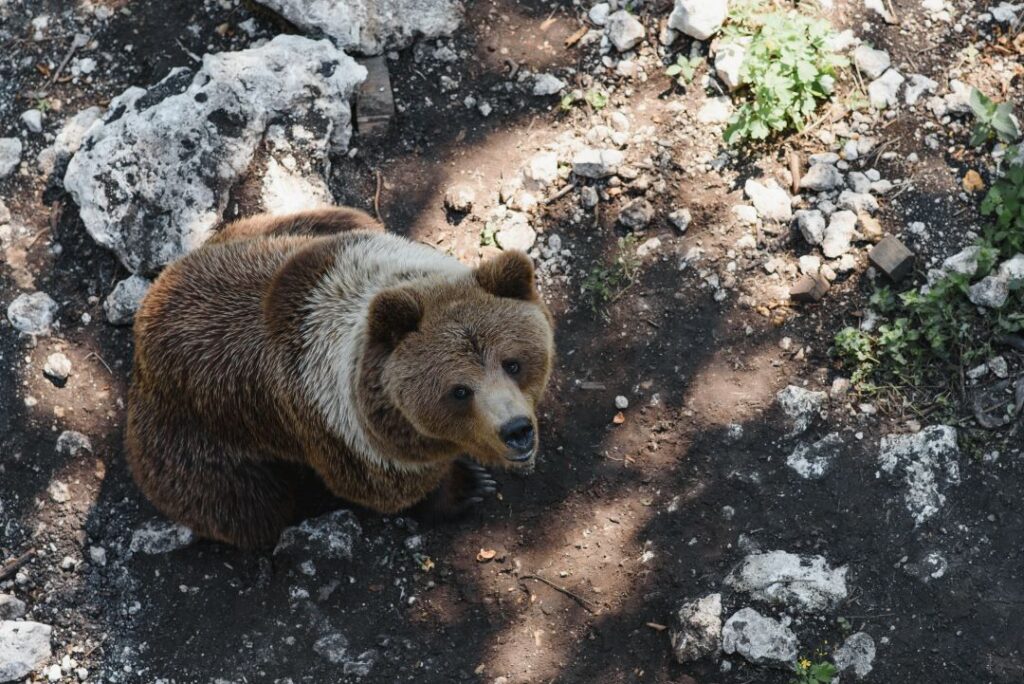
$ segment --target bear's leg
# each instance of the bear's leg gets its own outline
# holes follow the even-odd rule
[[[204,435],[195,427],[182,424],[176,429],[169,425],[155,425],[153,420],[148,421],[148,429],[138,430],[138,420],[130,416],[128,430],[128,455],[133,476],[144,493],[157,509],[172,519],[189,527],[201,537],[217,540],[248,549],[264,548],[275,544],[281,531],[293,521],[296,507],[292,486],[292,469],[289,464],[271,462],[257,455],[220,444]]]
[[[483,501],[485,496],[492,494],[496,491],[496,482],[485,468],[467,459],[454,461],[450,471],[438,488],[431,492],[425,500],[410,509],[416,517],[428,520],[448,520],[460,518]]]

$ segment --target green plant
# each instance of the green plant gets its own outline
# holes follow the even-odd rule
[[[581,286],[582,292],[589,299],[593,309],[597,310],[618,300],[636,280],[640,269],[640,260],[636,254],[636,237],[631,234],[618,240],[616,255],[610,264],[598,264],[588,272]]]
[[[786,11],[758,12],[755,5],[747,4],[731,15],[731,22],[724,32],[724,41],[749,41],[740,71],[741,94],[744,100],[732,118],[725,134],[726,141],[731,144],[750,139],[761,140],[790,128],[801,130],[821,102],[832,96],[837,71],[848,64],[848,60],[834,52],[829,46],[834,31],[827,22],[806,16],[794,10]]]
[[[1021,137],[1020,125],[1013,113],[1013,104],[1008,102],[998,103],[985,95],[976,88],[972,88],[968,101],[976,121],[970,144],[973,148],[996,139],[1003,143],[1010,144],[1017,142]]]
[[[1018,253],[1024,252],[1024,165],[1017,165],[1009,168],[1006,174],[992,185],[981,205],[981,210],[984,215],[994,217],[994,222],[985,232],[985,241],[998,251],[1003,258],[1009,258]]]
[[[830,684],[838,673],[836,667],[831,663],[824,661],[813,663],[806,658],[799,661],[794,667],[794,671],[797,679],[791,680],[791,684]]]
[[[704,62],[704,58],[699,56],[687,57],[681,53],[677,55],[676,62],[669,66],[666,70],[666,75],[675,79],[679,86],[686,88],[693,81],[697,68]]]
[[[597,89],[592,89],[585,94],[584,98],[591,107],[596,110],[600,110],[607,106],[609,99],[607,92]]]

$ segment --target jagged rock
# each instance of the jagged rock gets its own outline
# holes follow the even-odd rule
[[[1016,254],[1015,256],[1005,261],[999,266],[998,271],[999,277],[1006,279],[1011,287],[1018,287],[1024,284],[1024,254]]]
[[[832,568],[822,556],[798,555],[779,550],[748,555],[725,579],[725,585],[738,592],[746,593],[756,600],[809,613],[818,613],[835,607],[847,597],[846,575],[848,570],[845,566]]]
[[[579,176],[596,179],[604,178],[615,174],[624,161],[624,155],[616,149],[603,149],[587,148],[577,153],[574,157],[572,163],[574,173]]]
[[[831,163],[812,163],[806,172],[800,180],[799,187],[804,190],[821,191],[832,190],[841,187],[844,183],[842,173]]]
[[[12,174],[17,168],[20,162],[23,146],[19,138],[0,138],[0,181]]]
[[[717,654],[721,647],[722,618],[721,594],[715,593],[694,601],[689,601],[683,604],[676,616],[677,624],[671,635],[671,643],[677,663],[685,663]]]
[[[562,91],[566,86],[565,82],[552,74],[538,74],[534,79],[531,93],[535,96],[548,96],[556,94]]]
[[[654,217],[655,210],[652,204],[644,198],[636,198],[627,203],[620,211],[618,217],[618,221],[624,226],[632,230],[640,230],[647,226]]]
[[[80,147],[89,129],[102,118],[104,112],[102,108],[94,106],[81,111],[67,121],[57,135],[52,145],[40,152],[38,159],[38,166],[43,173],[48,175],[56,171],[60,171]]]
[[[978,269],[978,260],[981,253],[981,248],[977,246],[971,246],[962,250],[956,254],[945,259],[940,270],[945,273],[955,273],[971,277],[975,275]]]
[[[51,626],[31,621],[14,621],[2,620],[0,624],[0,682],[10,682],[22,680],[45,665],[51,657],[51,647],[50,643],[52,631]]]
[[[646,32],[642,23],[631,14],[623,9],[610,14],[607,18],[605,29],[608,39],[620,53],[633,49],[644,39]]]
[[[56,385],[62,387],[66,382],[71,372],[72,367],[69,359],[64,353],[60,352],[49,354],[45,362],[43,370],[44,375]]]
[[[30,294],[22,293],[7,307],[7,316],[12,325],[22,333],[33,335],[48,335],[59,305],[48,295],[42,292],[35,292]]]
[[[928,93],[934,93],[939,84],[935,81],[921,74],[914,74],[909,77],[909,81],[904,92],[904,97],[906,104],[912,106],[917,104],[923,94]]]
[[[789,418],[794,426],[789,436],[794,436],[805,431],[817,417],[823,413],[827,400],[827,393],[809,390],[791,384],[777,393],[776,399],[784,413]]]
[[[475,202],[475,194],[471,188],[465,185],[460,184],[449,187],[446,191],[444,197],[444,205],[448,210],[460,213],[466,213],[471,210]]]
[[[715,53],[715,65],[716,73],[729,90],[733,90],[741,85],[741,68],[746,55],[747,46],[750,41],[749,37],[719,45]]]
[[[820,244],[824,238],[826,226],[825,218],[821,211],[815,210],[798,210],[795,214],[797,226],[801,234],[808,243],[812,245]]]
[[[139,552],[149,555],[154,555],[166,553],[186,547],[195,541],[196,536],[192,530],[182,525],[164,521],[152,521],[144,524],[133,532],[129,547],[131,553]]]
[[[692,221],[692,215],[689,209],[685,208],[681,208],[670,213],[668,216],[670,222],[680,233],[685,233]]]
[[[744,607],[728,619],[722,630],[722,650],[728,654],[737,653],[752,663],[759,664],[785,665],[795,662],[799,649],[799,643],[794,633],[779,621],[763,616],[754,609]]]
[[[262,4],[276,12],[293,24],[317,37],[328,36],[337,47],[370,55],[380,54],[388,50],[401,49],[408,46],[418,37],[429,39],[450,35],[458,28],[462,20],[462,6],[458,0],[258,0]]]
[[[855,213],[865,212],[870,214],[878,211],[879,207],[877,199],[872,194],[854,192],[850,190],[844,190],[840,194],[837,200],[837,206],[841,209],[851,211]]]
[[[763,183],[749,178],[744,185],[744,192],[751,200],[760,217],[764,220],[787,222],[792,219],[792,209],[790,195],[773,179],[768,179]]]
[[[502,249],[513,249],[523,251],[529,251],[536,242],[536,231],[530,226],[529,217],[524,213],[510,210],[500,222],[499,226],[495,233],[495,240]]]
[[[836,211],[831,216],[821,244],[824,255],[829,258],[838,258],[850,250],[853,238],[856,233],[857,215],[850,211]]]
[[[41,133],[43,129],[43,113],[38,109],[29,109],[22,113],[21,117],[21,121],[30,132],[36,134]]]
[[[792,468],[802,477],[806,479],[820,479],[826,474],[835,458],[836,453],[843,443],[841,436],[837,433],[830,433],[820,440],[811,444],[801,444],[797,446],[787,459],[787,464]]]
[[[0,620],[11,620],[19,618],[25,615],[27,609],[25,603],[16,597],[6,594],[0,594]]]
[[[362,529],[352,512],[347,510],[337,510],[325,515],[304,521],[297,526],[285,528],[274,550],[274,555],[291,555],[305,560],[311,558],[331,561],[350,560],[356,540],[362,535]]]
[[[835,652],[833,658],[836,668],[841,672],[852,671],[856,678],[861,679],[867,676],[873,670],[873,664],[876,654],[876,649],[874,641],[870,635],[864,632],[858,632],[849,636]]]
[[[268,171],[259,182],[270,208],[281,209],[275,199],[286,198],[290,209],[305,203],[315,206],[330,198],[325,179],[329,151],[346,151],[351,133],[349,98],[367,71],[327,41],[314,41],[294,35],[281,35],[261,47],[235,52],[206,55],[198,73],[178,68],[151,89],[131,88],[113,100],[101,124],[93,125],[78,152],[72,157],[63,181],[80,208],[86,228],[98,243],[115,251],[131,272],[152,272],[205,242],[219,221],[231,190],[245,175],[260,148]]]
[[[1001,309],[1005,304],[1010,295],[1009,282],[998,275],[989,275],[969,287],[968,299],[977,306],[993,309]]]
[[[132,323],[135,314],[152,283],[147,279],[138,275],[133,275],[128,278],[118,282],[104,301],[103,306],[108,322],[114,325],[126,325]]]
[[[915,434],[903,435],[890,435],[883,438],[880,445],[879,462],[882,471],[890,475],[901,476],[906,484],[905,503],[917,526],[934,516],[944,504],[946,497],[942,490],[959,484],[960,476],[958,460],[960,454],[958,446],[956,429],[949,426],[931,426]]]
[[[727,0],[676,0],[673,10],[669,17],[668,26],[672,29],[680,31],[698,40],[705,40],[720,30],[728,14],[729,4]]]
[[[860,71],[864,73],[868,79],[876,79],[881,76],[890,67],[891,63],[890,56],[886,51],[873,49],[867,45],[861,45],[854,50],[853,55],[854,62]]]
[[[899,101],[898,95],[899,89],[905,79],[896,69],[890,68],[883,75],[871,82],[868,86],[869,99],[873,107],[877,109],[883,109],[896,106]]]
[[[56,450],[58,454],[71,457],[76,457],[84,453],[93,451],[91,442],[87,436],[79,432],[67,430],[61,433],[56,444]]]

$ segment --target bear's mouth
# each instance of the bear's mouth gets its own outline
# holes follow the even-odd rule
[[[527,461],[533,457],[536,449],[530,449],[529,451],[522,453],[515,451],[508,453],[505,458],[510,461],[518,463]]]

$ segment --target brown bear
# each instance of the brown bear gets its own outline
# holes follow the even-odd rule
[[[431,248],[388,233],[368,215],[354,209],[334,208],[280,217],[262,216],[234,223],[201,248],[168,266],[153,284],[136,315],[134,364],[129,395],[126,450],[134,480],[158,510],[202,536],[250,549],[274,544],[282,529],[294,521],[305,492],[294,466],[311,469],[333,495],[383,513],[397,513],[417,504],[439,514],[458,513],[495,490],[485,466],[506,466],[531,460],[537,449],[536,409],[549,378],[554,350],[551,314],[539,298],[530,257],[520,252],[506,251],[474,270]]]

